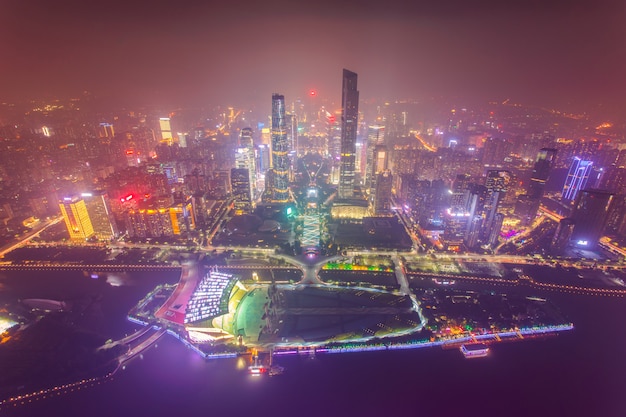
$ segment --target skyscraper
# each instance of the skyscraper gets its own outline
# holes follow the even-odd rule
[[[388,154],[386,146],[382,145],[378,145],[372,152],[372,159],[370,165],[367,167],[369,180],[369,187],[368,191],[373,200],[371,201],[375,200],[375,196],[377,188],[376,186],[379,174],[384,171],[388,169]]]
[[[526,225],[530,224],[535,217],[539,208],[540,203],[544,193],[545,185],[549,177],[551,169],[556,158],[557,150],[552,148],[542,148],[538,154],[534,166],[532,175],[527,190],[527,194],[519,196],[515,208],[515,214],[519,216],[522,220],[522,224]]]
[[[562,191],[562,197],[565,202],[570,202],[575,200],[579,191],[585,188],[593,165],[593,161],[583,160],[579,157],[575,157],[572,162]]]
[[[161,143],[164,143],[168,145],[172,145],[173,141],[172,129],[171,128],[170,118],[160,118],[159,121],[159,125],[161,133]]]
[[[342,121],[341,144],[340,167],[340,173],[338,194],[339,198],[344,199],[352,198],[354,194],[355,164],[356,150],[356,141],[358,118],[358,107],[359,93],[357,89],[357,74],[346,69],[343,70],[342,94]]]
[[[257,178],[256,171],[256,162],[254,146],[252,136],[252,129],[248,128],[244,128],[241,132],[240,137],[240,147],[236,149],[235,160],[235,168],[247,169],[249,174],[249,181],[252,191],[251,197],[253,205],[256,196],[254,190],[256,190]]]
[[[234,200],[234,208],[243,212],[250,212],[252,205],[252,197],[249,170],[246,168],[231,168],[231,187]]]
[[[528,196],[533,199],[540,199],[543,195],[545,184],[549,177],[550,171],[556,158],[557,150],[552,148],[542,148],[538,154],[533,168],[533,172],[528,189]]]
[[[575,245],[583,247],[594,247],[598,242],[604,230],[608,217],[611,204],[614,198],[614,194],[603,190],[586,189],[579,192],[571,216],[574,222],[574,228],[572,234],[572,240]]]
[[[285,104],[283,95],[272,94],[272,126],[271,130],[272,150],[272,154],[273,186],[272,201],[277,202],[287,202],[289,197],[288,190],[289,158],[288,154],[289,150],[289,145],[287,133],[285,114]]]
[[[84,193],[80,195],[85,202],[86,208],[94,231],[95,237],[99,240],[111,240],[119,234],[117,224],[111,210],[108,195],[104,192],[94,192],[90,193]]]
[[[391,201],[393,178],[390,170],[384,170],[378,174],[376,184],[376,190],[374,204],[374,211],[375,215],[388,215],[391,211]]]
[[[377,146],[384,144],[384,126],[380,125],[372,125],[368,127],[368,134],[366,148],[366,169],[365,188],[374,188],[372,186],[373,173],[371,169],[374,159],[374,151]]]
[[[90,219],[84,199],[77,197],[66,197],[58,203],[65,222],[71,240],[84,240],[94,236],[94,231],[92,223]]]

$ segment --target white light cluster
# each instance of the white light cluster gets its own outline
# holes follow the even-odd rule
[[[196,322],[227,313],[229,293],[236,281],[231,274],[220,273],[216,271],[212,271],[204,277],[198,285],[187,305],[184,322],[189,323]]]

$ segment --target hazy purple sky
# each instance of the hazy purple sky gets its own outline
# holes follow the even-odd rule
[[[341,70],[345,67],[358,73],[361,97],[421,97],[426,95],[465,96],[533,102],[537,104],[586,103],[625,107],[626,97],[626,2],[614,0],[504,1],[488,0],[414,1],[409,4],[396,0],[323,0],[304,2],[293,0],[194,1],[0,0],[0,101],[28,99],[33,97],[72,96],[86,89],[98,95],[166,103],[244,104],[245,100],[264,104],[273,91],[283,93],[289,98],[305,95],[312,88],[334,101],[340,100]]]

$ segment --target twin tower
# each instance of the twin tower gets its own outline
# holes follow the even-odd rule
[[[359,92],[357,88],[357,74],[348,70],[344,69],[342,87],[342,126],[341,141],[340,174],[338,193],[338,197],[342,199],[351,199],[354,194],[355,169]],[[273,94],[272,99],[272,122],[271,129],[272,163],[272,200],[276,202],[286,202],[289,198],[288,182],[289,164],[289,145],[285,112],[285,103],[283,95]]]

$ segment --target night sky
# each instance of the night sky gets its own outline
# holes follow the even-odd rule
[[[272,92],[284,93],[288,99],[306,95],[310,88],[336,103],[340,101],[341,71],[345,67],[358,73],[361,98],[420,98],[429,96],[466,97],[481,100],[511,100],[528,104],[581,107],[602,105],[614,111],[626,107],[626,2],[615,0],[504,1],[486,0],[413,1],[408,4],[399,0],[299,1],[278,0],[260,1],[175,1],[0,0],[0,101],[76,96],[83,90],[115,99],[171,105],[188,104],[266,105]]]

